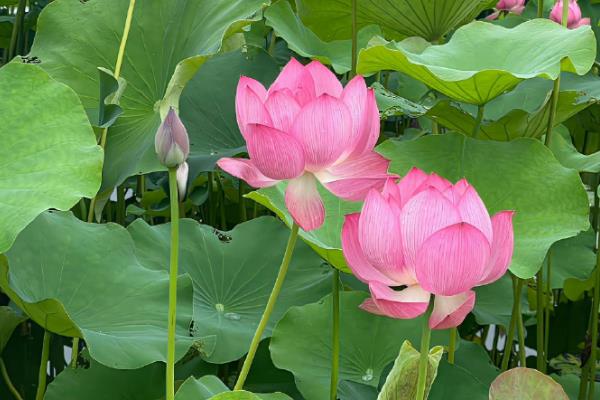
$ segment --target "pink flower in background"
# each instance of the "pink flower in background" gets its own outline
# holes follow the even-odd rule
[[[569,7],[567,23],[567,27],[570,29],[575,29],[581,26],[586,25],[590,25],[590,18],[582,18],[581,10],[576,0],[569,0]],[[555,4],[550,14],[550,19],[560,24],[562,23],[562,16],[563,0],[558,0]]]
[[[501,12],[507,12],[519,15],[522,14],[525,7],[525,0],[499,0],[495,8],[496,11],[487,17],[485,18],[489,20],[494,20],[499,16]]]
[[[236,92],[236,111],[239,128],[247,144],[249,159],[221,158],[217,164],[224,170],[258,188],[271,186],[285,180],[289,181],[285,195],[286,206],[297,224],[307,231],[319,228],[323,223],[325,215],[324,208],[317,186],[318,180],[333,194],[347,200],[362,200],[369,190],[373,188],[380,190],[389,176],[387,172],[389,161],[373,151],[379,135],[379,114],[372,89],[368,89],[363,78],[357,75],[343,88],[335,75],[319,62],[314,61],[305,66],[292,58],[267,91],[257,80],[241,76]]]
[[[506,271],[513,254],[513,211],[502,211],[490,218],[485,206],[474,188],[464,178],[454,185],[435,174],[428,175],[415,167],[396,185],[390,178],[382,191],[372,190],[368,193],[361,212],[347,216],[342,230],[342,246],[347,262],[357,278],[369,285],[371,297],[360,306],[367,311],[396,318],[414,318],[426,312],[431,293],[436,296],[433,312],[429,322],[431,329],[445,329],[459,325],[475,305],[475,294],[471,288],[497,281]],[[400,291],[392,288],[404,287]]]

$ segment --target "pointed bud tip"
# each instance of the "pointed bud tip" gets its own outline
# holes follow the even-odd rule
[[[169,168],[175,167],[183,163],[187,158],[189,154],[189,138],[185,127],[173,107],[171,107],[164,120],[159,127],[156,133],[155,140],[155,150],[160,162],[164,165]]]

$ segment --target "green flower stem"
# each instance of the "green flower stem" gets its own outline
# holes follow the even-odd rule
[[[126,215],[125,206],[125,195],[126,189],[124,185],[119,185],[117,188],[117,203],[116,220],[118,224],[124,225],[125,223],[125,213]]]
[[[78,353],[79,349],[79,344],[80,338],[76,337],[75,336],[72,340],[72,351],[70,365],[73,368],[77,368]]]
[[[357,37],[358,33],[357,18],[357,4],[358,0],[352,0],[352,6],[351,10],[352,20],[352,33],[351,66],[350,79],[356,75],[357,57],[358,48],[357,47]]]
[[[222,231],[227,229],[226,223],[225,206],[225,194],[220,175],[218,171],[214,172],[217,185],[219,195],[219,199],[220,207],[219,206],[221,227]]]
[[[239,182],[238,199],[240,210],[239,216],[240,222],[245,222],[247,219],[247,213],[244,195],[245,189],[244,181],[240,179]]]
[[[282,262],[274,285],[268,300],[267,304],[250,345],[250,347],[233,390],[241,390],[243,387],[251,366],[263,334],[271,315],[285,279],[292,256],[295,245],[297,240],[299,227],[295,222],[292,226]]]
[[[580,400],[586,400],[587,389],[588,385],[589,367],[589,362],[582,366],[582,371],[581,375],[580,380],[579,390],[577,399]]]
[[[166,377],[166,386],[167,390],[166,397],[167,400],[174,400],[175,392],[175,339],[176,317],[177,289],[178,267],[179,243],[179,210],[178,193],[176,172],[178,168],[169,168],[169,184],[171,227],[170,259],[169,278],[169,297],[168,320],[168,333],[167,354]]]
[[[547,358],[549,342],[550,326],[550,312],[553,307],[553,297],[551,285],[551,263],[550,259],[551,255],[551,249],[548,254],[546,289],[547,300],[546,301],[544,311],[544,349],[543,353],[544,359],[544,374],[547,369]]]
[[[544,4],[544,0],[538,0],[537,3],[537,18],[543,18]]]
[[[517,322],[517,302],[513,299],[513,305],[512,309],[511,318],[506,339],[501,365],[501,371],[507,371],[512,351],[515,330]],[[513,277],[513,290],[515,289],[514,276]]]
[[[17,46],[19,37],[21,33],[21,28],[23,23],[26,5],[26,0],[19,0],[17,7],[17,11],[15,17],[15,21],[13,25],[13,29],[11,35],[8,52],[8,57],[7,61],[11,61],[17,52]]]
[[[337,400],[337,389],[339,373],[340,338],[339,336],[340,324],[340,304],[339,299],[340,293],[340,276],[338,268],[334,268],[333,276],[332,295],[332,363],[330,389],[330,400]]]
[[[23,398],[17,390],[13,384],[9,376],[7,371],[6,366],[2,358],[0,358],[0,373],[2,376],[4,380],[7,387],[16,400],[23,400]]]
[[[51,334],[49,331],[45,330],[44,331],[42,350],[41,359],[39,368],[38,379],[38,385],[35,400],[43,400],[46,388],[47,374],[47,369],[49,357]]]
[[[483,119],[484,109],[484,105],[482,104],[480,105],[479,105],[474,127],[471,136],[476,139],[479,136],[480,128]]]
[[[544,293],[543,280],[543,267],[536,273],[536,301],[537,305],[536,320],[536,337],[537,359],[537,369],[541,372],[545,372],[546,367],[545,362],[545,354],[544,350],[545,346],[544,320],[545,314],[545,303],[546,301]]]
[[[514,291],[514,298],[517,322],[518,334],[519,350],[519,354],[521,367],[526,367],[526,359],[525,338],[524,327],[521,309],[521,294],[523,286],[524,280],[520,278],[516,277],[516,285]]]
[[[215,227],[216,201],[213,191],[213,185],[214,181],[213,176],[213,172],[208,172],[207,175],[208,202],[208,224]]]
[[[136,0],[130,0],[128,9],[124,25],[123,33],[120,44],[115,65],[114,76],[117,80],[119,79],[127,41],[131,25]],[[94,215],[94,211],[97,200],[95,195],[91,200],[88,215],[88,222],[93,222]],[[104,149],[106,145],[107,135],[108,128],[102,128],[100,138],[100,146]]]
[[[592,310],[591,335],[591,352],[589,360],[589,375],[588,400],[594,400],[595,382],[596,373],[597,353],[598,331],[598,309],[600,305],[600,252],[597,251],[597,259],[595,272],[595,277]]]
[[[454,328],[450,328],[449,349],[448,347],[448,361],[450,364],[454,364],[455,360],[455,354],[457,335],[458,337],[457,327],[452,327]]]
[[[418,371],[418,375],[416,395],[416,400],[425,400],[425,395],[427,379],[429,359],[429,351],[431,335],[431,329],[429,326],[429,319],[433,310],[435,296],[431,295],[430,301],[426,312],[423,317],[422,334],[421,338],[420,355]]]

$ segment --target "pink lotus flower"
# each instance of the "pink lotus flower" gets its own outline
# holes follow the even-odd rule
[[[370,189],[375,188],[380,190],[389,176],[387,172],[389,161],[373,151],[379,135],[379,115],[373,91],[367,88],[362,76],[355,76],[344,89],[335,75],[319,62],[314,61],[304,66],[293,58],[283,69],[268,91],[257,81],[247,77],[241,77],[236,92],[236,111],[239,128],[246,142],[250,159],[223,158],[217,163],[222,169],[258,188],[272,186],[283,180],[289,181],[285,195],[285,202],[290,213],[298,225],[307,231],[319,228],[322,224],[325,216],[324,207],[317,186],[318,180],[333,194],[347,200],[362,200]]]
[[[590,18],[582,18],[581,10],[576,0],[570,0],[568,13],[567,26],[570,29],[575,29],[581,26],[586,25],[590,25]],[[555,4],[550,14],[550,19],[560,24],[562,23],[562,16],[563,0],[558,0]]]
[[[495,8],[496,11],[487,17],[485,19],[492,20],[496,19],[502,12],[512,13],[517,15],[521,15],[525,7],[525,0],[499,0]]]
[[[436,294],[434,308],[428,325],[433,329],[445,329],[459,325],[476,304],[473,287],[490,283],[498,279],[506,272],[513,253],[512,211],[502,211],[491,218],[475,189],[464,178],[454,185],[435,174],[428,175],[414,167],[397,185],[390,179],[386,183],[382,193],[372,190],[368,193],[361,213],[347,215],[342,231],[342,246],[347,262],[357,278],[369,285],[371,297],[360,306],[367,311],[396,318],[414,318],[426,312],[431,294]]]

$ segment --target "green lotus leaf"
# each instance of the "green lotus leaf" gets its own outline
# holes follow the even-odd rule
[[[0,159],[2,163],[0,170],[0,227],[0,254],[10,247],[18,233],[43,211],[50,208],[68,210],[82,197],[93,197],[100,184],[102,164],[102,150],[96,143],[95,137],[80,101],[70,88],[54,80],[37,65],[21,63],[17,61],[0,68],[0,110]]]
[[[42,214],[20,234],[12,248],[6,254],[7,262],[0,262],[0,288],[38,324],[55,333],[65,336],[78,336],[85,340],[91,356],[99,362],[111,368],[133,369],[158,361],[165,361],[167,331],[168,285],[167,263],[162,270],[149,268],[136,257],[134,244],[127,230],[116,224],[101,225],[84,223],[69,213],[46,212]],[[192,285],[188,275],[179,276],[178,288],[176,357],[180,359],[194,342],[189,333],[192,316]],[[199,341],[194,345],[201,346],[203,342]]]
[[[407,340],[413,343],[420,343],[422,319],[398,320],[371,314],[357,308],[367,296],[362,292],[341,292],[340,297],[340,344],[341,348],[339,378],[345,380],[377,387],[384,368],[396,358],[403,342]],[[329,392],[331,359],[331,297],[329,296],[320,302],[290,309],[274,330],[270,346],[272,360],[277,367],[291,371],[295,376],[298,388],[306,400],[318,400],[327,398]],[[432,344],[447,344],[448,331],[434,331],[432,335]]]
[[[289,230],[273,217],[262,217],[237,225],[233,230],[226,232],[216,231],[213,227],[200,224],[192,220],[182,220],[180,227],[180,270],[189,274],[194,284],[194,311],[192,332],[194,336],[216,336],[216,347],[207,360],[214,363],[224,363],[239,359],[247,352],[277,275],[289,234]],[[269,337],[274,326],[289,307],[315,302],[331,291],[331,269],[304,243],[299,242],[296,246],[287,277],[264,335]],[[149,226],[139,218],[128,228],[135,243],[137,256],[146,267],[160,269],[169,263],[169,251],[170,225]],[[257,246],[257,239],[269,246]]]
[[[589,226],[588,218],[589,208],[587,195],[577,172],[563,167],[539,141],[525,138],[507,142],[475,140],[456,133],[433,135],[410,141],[387,140],[377,150],[391,161],[390,171],[404,176],[414,165],[428,172],[435,172],[454,182],[464,177],[476,188],[491,214],[504,210],[516,210],[514,219],[515,247],[510,270],[519,277],[526,279],[531,278],[541,266],[548,250],[553,242],[575,235]]]
[[[235,97],[237,84],[241,75],[256,79],[268,87],[279,72],[279,68],[271,56],[261,49],[249,47],[246,52],[236,51],[217,55],[207,61],[186,86],[181,95],[180,104],[180,116],[186,127],[190,138],[190,155],[187,161],[190,167],[190,180],[201,171],[212,170],[216,161],[220,158],[226,156],[232,156],[245,151],[245,141],[241,135],[236,122],[235,105]]]
[[[596,264],[596,256],[594,251],[595,241],[595,234],[591,229],[574,237],[561,240],[555,243],[552,247],[548,255],[551,265],[552,270],[551,275],[551,284],[553,289],[560,289],[564,288],[566,282],[570,280],[584,281],[590,278]]]
[[[455,100],[478,105],[485,104],[499,95],[514,88],[523,80],[538,77],[555,80],[561,71],[572,72],[582,75],[588,72],[593,64],[596,50],[594,34],[589,26],[573,30],[567,29],[547,19],[533,19],[510,29],[480,21],[473,22],[458,29],[446,45],[432,45],[421,38],[410,38],[400,42],[383,42],[373,39],[372,46],[360,51],[357,69],[359,73],[374,73],[381,70],[396,70],[404,73]],[[473,53],[482,55],[474,58]]]
[[[429,396],[429,400],[488,400],[488,395],[489,387],[492,382],[498,375],[499,371],[491,362],[487,353],[481,345],[472,342],[461,340],[460,346],[455,353],[455,364],[449,364],[446,358],[443,358],[439,365],[437,377],[433,385]],[[518,397],[514,397],[513,400],[521,399]]]
[[[402,345],[400,352],[396,360],[381,389],[378,400],[401,400],[416,397],[419,369],[420,353],[412,345],[409,341],[405,341]],[[425,390],[425,398],[427,398],[433,384],[437,375],[438,366],[444,352],[443,346],[435,346],[428,352],[428,361]]]
[[[576,400],[579,398],[580,376],[573,374],[569,374],[557,375],[553,374],[552,377],[555,380],[560,384],[568,395],[571,400]],[[595,391],[596,393],[600,392],[600,383],[595,381]]]
[[[482,325],[490,325],[488,324],[503,325],[506,329],[509,325],[512,313],[512,309],[514,301],[513,296],[512,279],[507,275],[505,275],[498,280],[490,284],[474,288],[476,295],[476,301],[473,313],[477,322]],[[522,297],[522,307],[528,307],[526,296]]]
[[[489,7],[490,0],[377,0],[357,0],[357,23],[359,28],[368,25],[374,24],[381,27],[386,37],[394,39],[399,39],[410,36],[420,36],[430,41],[439,40],[447,33],[463,23],[474,18],[484,9]],[[315,0],[296,0],[298,12],[305,24],[324,40],[345,39],[351,38],[352,16],[352,0],[325,1]]]
[[[361,211],[361,203],[344,201],[335,196],[318,184],[320,193],[325,209],[325,222],[321,228],[308,232],[299,229],[299,236],[325,260],[334,267],[346,272],[350,272],[341,249],[341,230],[344,220],[344,216],[350,213]],[[287,225],[291,227],[293,220],[285,205],[285,190],[287,183],[283,182],[275,186],[268,188],[264,188],[250,193],[246,196],[261,204],[277,214]]]
[[[261,9],[269,2],[265,0],[164,0],[160,1],[140,1],[136,3],[121,73],[128,82],[119,103],[124,112],[108,132],[102,191],[110,190],[132,174],[145,173],[162,169],[154,153],[154,135],[160,122],[160,114],[170,105],[176,106],[179,95],[185,84],[192,77],[208,56],[220,50],[222,40],[251,22],[261,18]],[[30,55],[39,57],[42,67],[54,78],[73,87],[87,109],[97,109],[99,102],[99,79],[97,67],[114,70],[128,5],[128,1],[114,0],[92,0],[84,2],[65,0],[57,0],[46,6],[40,16],[34,43]]]
[[[348,72],[351,68],[352,43],[350,39],[346,40],[338,40],[327,42],[323,41],[309,29],[304,26],[302,22],[292,9],[290,5],[287,1],[280,1],[273,5],[265,12],[266,24],[272,27],[278,36],[282,38],[287,42],[290,49],[302,56],[316,59],[325,64],[331,65],[337,74],[342,74]],[[376,26],[371,25],[361,29],[358,33],[357,43],[358,49],[366,47],[370,39],[377,35],[381,35],[381,30]]]
[[[8,342],[14,330],[19,324],[27,319],[27,317],[21,314],[16,312],[13,308],[6,306],[0,306],[0,356],[4,348]]]
[[[261,394],[252,393],[244,390],[236,391],[232,391],[216,376],[209,375],[196,379],[193,377],[188,378],[182,385],[177,392],[175,398],[177,400],[291,400],[291,398],[283,393]]]
[[[382,84],[375,82],[372,86],[375,94],[377,103],[381,118],[384,119],[391,116],[396,116],[407,115],[413,118],[416,118],[426,114],[430,110],[432,106],[418,103],[397,95],[391,91],[386,89]]]
[[[513,400],[517,398],[521,400],[570,400],[562,387],[550,377],[534,369],[519,367],[521,368],[514,368],[499,375],[492,384],[489,391],[489,400]]]
[[[540,78],[534,78],[520,83],[514,90],[495,98],[485,105],[479,137],[496,140],[508,141],[518,137],[540,137],[546,133],[551,94],[553,86],[551,81]],[[567,73],[562,73],[559,100],[554,121],[556,126],[587,107],[600,100],[600,78],[591,74],[583,76]],[[450,101],[440,101],[427,113],[430,117],[449,129],[471,135],[476,124],[477,106]]]
[[[566,167],[574,169],[581,172],[590,172],[595,173],[600,172],[600,152],[587,155],[582,154],[577,150],[573,144],[571,136],[568,130],[564,126],[555,127],[550,145],[550,148],[553,152],[556,158]]]

